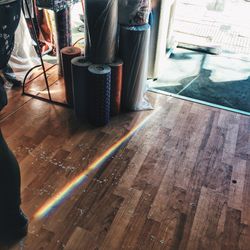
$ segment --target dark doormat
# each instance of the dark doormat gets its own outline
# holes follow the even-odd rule
[[[154,86],[155,89],[168,92],[182,96],[191,98],[211,103],[246,112],[250,112],[250,63],[242,60],[228,57],[204,54],[202,53],[177,48],[167,62],[167,66],[164,74]]]

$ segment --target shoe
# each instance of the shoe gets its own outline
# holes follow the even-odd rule
[[[5,79],[9,82],[13,84],[13,87],[21,87],[22,86],[22,82],[18,80],[14,77],[10,76],[6,74],[4,74]]]
[[[3,107],[7,105],[8,101],[7,95],[6,91],[4,87],[4,81],[0,75],[0,112],[3,108]]]
[[[8,82],[12,83],[14,87],[18,87],[22,86],[22,82],[18,80],[17,79],[13,70],[8,63],[4,69],[2,69],[2,70],[4,77]]]
[[[0,242],[8,243],[8,244],[17,242],[26,236],[28,232],[28,220],[27,218],[21,209],[18,209],[17,211],[13,213],[9,213],[8,215],[1,215],[0,232]]]

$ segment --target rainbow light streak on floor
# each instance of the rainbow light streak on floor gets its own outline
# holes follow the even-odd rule
[[[134,136],[137,131],[139,131],[152,116],[155,112],[153,112],[148,116],[140,123],[134,127],[124,136],[115,143],[98,158],[85,169],[82,173],[77,176],[71,181],[66,185],[57,193],[51,198],[34,214],[33,218],[38,219],[40,219],[46,216],[61,203],[80,185],[88,178],[88,175],[95,171],[99,168],[103,166],[103,164],[115,154],[120,147],[124,145],[130,139]]]

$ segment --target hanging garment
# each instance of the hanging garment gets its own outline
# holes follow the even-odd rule
[[[34,10],[34,4],[33,0],[22,0],[23,11],[25,18],[30,18],[29,14],[29,12],[31,16],[33,19],[35,15]]]
[[[39,65],[40,63],[39,57],[38,57],[34,47],[34,43],[31,38],[24,16],[22,12],[19,24],[15,34],[15,39],[14,48],[10,58],[9,64],[10,66],[13,70],[17,79],[23,81],[27,71],[36,65]]]
[[[39,43],[36,47],[36,49],[40,49],[43,55],[44,54],[56,55],[55,40],[53,31],[51,18],[48,12],[48,10],[42,9],[40,9],[35,5],[36,1],[29,0],[25,1],[23,0],[23,9],[25,18],[33,40],[35,41],[37,36]],[[32,22],[33,22],[35,31],[35,35],[32,27]]]
[[[148,23],[151,10],[151,1],[149,0],[118,0],[119,4],[119,23],[123,25],[130,26],[143,25]]]
[[[55,55],[55,49],[56,51],[55,45],[54,34],[53,36],[52,26],[49,14],[48,15],[48,10],[40,9],[36,8],[37,19],[39,31],[38,33],[38,37],[42,54],[49,53],[53,55]]]

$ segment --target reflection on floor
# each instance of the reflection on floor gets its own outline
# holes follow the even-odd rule
[[[161,90],[211,103],[216,104],[243,111],[250,112],[250,62],[228,57],[217,55],[213,55],[177,48],[169,59],[166,59],[166,64],[163,66],[161,75],[157,81],[153,83],[152,87]]]

